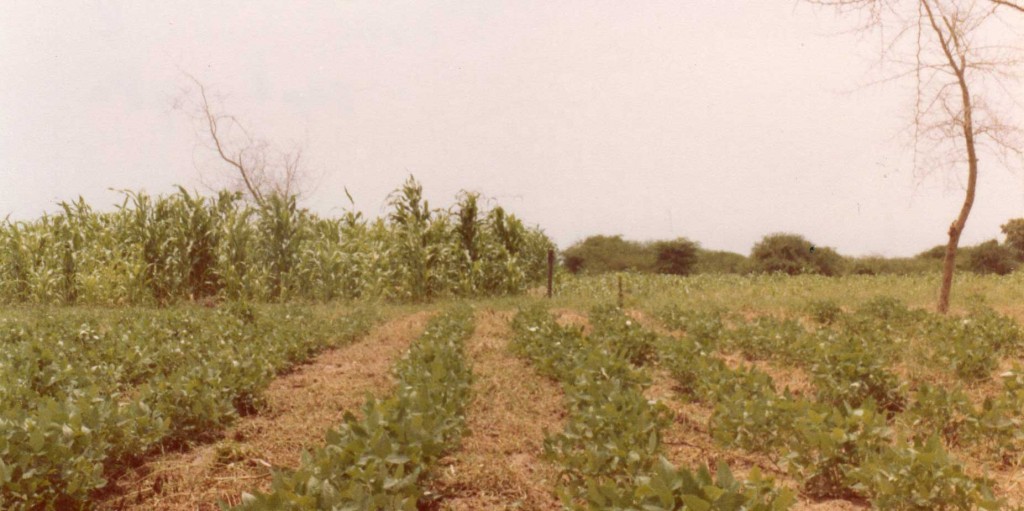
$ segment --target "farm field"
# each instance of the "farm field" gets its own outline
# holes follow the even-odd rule
[[[76,2],[41,10],[36,2],[4,3],[0,34],[5,91],[0,96],[0,345],[0,511],[1024,511],[1024,201],[1023,0],[797,0],[793,2]]]
[[[1024,504],[1024,440],[1023,302],[1017,277],[963,277],[953,316],[943,317],[926,310],[935,284],[927,277],[704,276],[679,277],[624,275],[623,309],[619,309],[617,276],[564,279],[551,301],[534,292],[522,297],[440,301],[424,306],[359,303],[264,305],[175,306],[162,309],[12,306],[0,313],[4,349],[0,369],[0,502],[5,509],[326,509],[564,509],[1013,509]]]

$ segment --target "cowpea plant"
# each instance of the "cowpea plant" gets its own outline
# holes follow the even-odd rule
[[[469,400],[472,375],[462,345],[472,331],[472,310],[463,305],[431,320],[426,330],[398,364],[395,373],[398,379],[394,394],[380,401],[371,398],[364,406],[362,419],[346,412],[342,425],[327,433],[325,446],[303,455],[301,465],[296,471],[276,473],[269,493],[243,494],[240,510],[374,509],[415,510],[424,492],[421,483],[431,466],[445,453],[457,446],[464,430],[465,410]]]
[[[734,480],[726,467],[720,465],[717,478],[712,478],[705,467],[695,471],[674,467],[661,456],[661,432],[669,423],[666,405],[646,400],[642,391],[648,380],[643,367],[634,363],[649,361],[644,346],[654,342],[653,336],[630,321],[621,311],[605,307],[595,309],[593,336],[586,337],[576,328],[561,326],[541,307],[522,310],[513,320],[513,350],[531,360],[540,371],[561,381],[565,389],[570,414],[565,430],[545,440],[545,453],[563,466],[563,476],[559,490],[564,506],[569,509],[728,510],[787,510],[794,498],[785,490],[779,490],[755,471],[748,480],[741,482]]]
[[[0,419],[0,508],[7,510],[87,508],[93,494],[106,486],[109,479],[154,450],[180,446],[209,437],[240,415],[251,413],[262,405],[262,393],[274,375],[305,360],[320,349],[356,339],[377,320],[372,309],[359,310],[338,319],[324,320],[296,306],[276,306],[259,309],[241,303],[215,310],[196,308],[164,310],[106,310],[55,309],[43,315],[0,316]]]

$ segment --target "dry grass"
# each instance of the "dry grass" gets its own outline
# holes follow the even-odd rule
[[[542,458],[545,433],[562,430],[565,414],[562,391],[557,384],[536,374],[533,369],[508,351],[508,314],[483,310],[477,314],[476,330],[466,345],[475,377],[473,388],[474,399],[467,412],[467,424],[470,434],[464,438],[458,451],[441,460],[431,490],[430,509],[459,510],[552,510],[561,508],[553,493],[558,473],[556,467]]]
[[[321,354],[310,363],[272,382],[266,393],[268,408],[259,415],[240,419],[218,442],[201,446],[187,452],[165,454],[149,461],[117,481],[117,491],[98,505],[99,509],[120,510],[217,510],[219,501],[237,505],[241,492],[269,488],[272,468],[297,468],[302,451],[322,444],[325,432],[340,423],[346,411],[358,412],[367,394],[384,395],[393,384],[392,365],[424,328],[431,313],[423,311],[377,326],[366,338],[353,344]]]

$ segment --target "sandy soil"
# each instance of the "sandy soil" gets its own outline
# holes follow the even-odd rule
[[[455,510],[553,510],[561,508],[553,493],[558,473],[554,464],[542,458],[544,438],[547,432],[561,431],[565,415],[562,390],[556,383],[540,376],[524,361],[514,356],[507,348],[509,336],[508,324],[509,314],[483,310],[477,314],[475,334],[466,343],[474,374],[474,399],[467,412],[467,424],[470,434],[464,438],[458,451],[440,461],[436,478],[432,483],[430,509]]]

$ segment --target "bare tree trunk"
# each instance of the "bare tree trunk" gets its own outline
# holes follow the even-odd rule
[[[948,234],[949,236],[944,259],[942,283],[937,308],[938,312],[944,314],[948,312],[949,304],[949,299],[955,267],[955,261],[959,241],[974,202],[977,178],[977,159],[975,153],[973,137],[968,134],[967,142],[969,157],[969,171],[968,184],[965,199],[959,215],[950,227]],[[970,119],[969,109],[965,119]],[[965,105],[969,108],[969,102]]]
[[[978,162],[975,144],[972,102],[965,73],[967,66],[964,50],[959,37],[956,17],[951,20],[943,15],[942,20],[949,33],[943,32],[928,0],[921,0],[921,4],[924,8],[932,27],[941,43],[941,47],[956,78],[961,93],[962,113],[962,128],[968,159],[968,182],[964,202],[957,218],[950,227],[943,268],[943,277],[937,307],[938,312],[944,314],[948,312],[949,302],[958,244],[974,202],[977,182]]]

